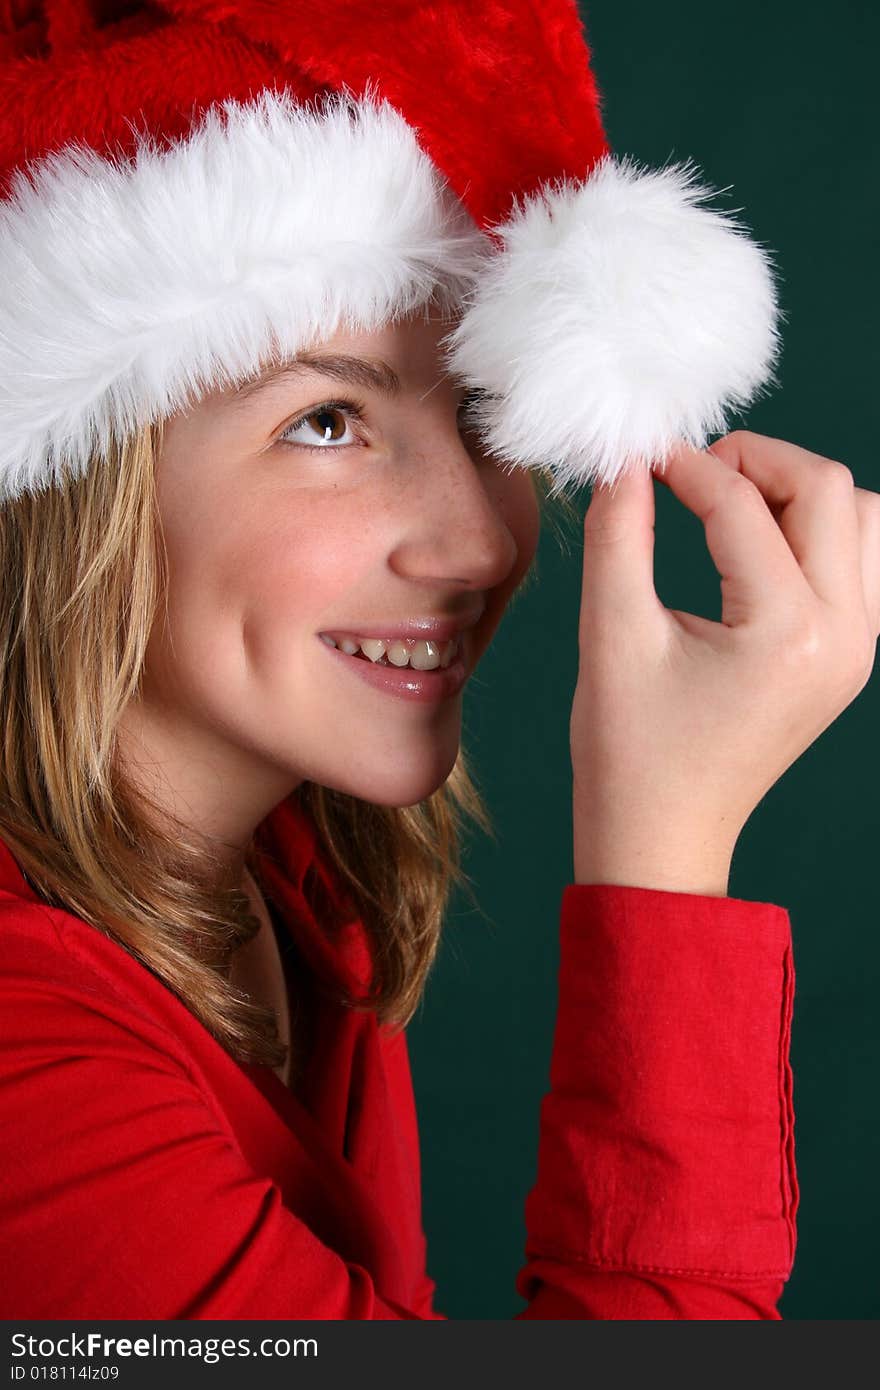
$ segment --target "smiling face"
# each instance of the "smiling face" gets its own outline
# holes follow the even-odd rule
[[[167,422],[157,473],[158,503],[169,565],[168,628],[158,621],[148,647],[141,697],[127,709],[119,742],[135,761],[161,768],[161,795],[201,830],[233,845],[244,845],[261,819],[304,778],[388,807],[416,804],[442,785],[457,760],[463,693],[440,675],[386,673],[391,685],[433,682],[428,699],[414,699],[362,677],[379,669],[326,643],[320,633],[378,635],[418,619],[448,619],[458,626],[483,613],[462,635],[465,671],[471,674],[534,557],[540,514],[531,474],[490,462],[459,427],[463,391],[443,373],[438,344],[450,323],[417,315],[372,333],[339,333],[265,385],[216,392]],[[400,381],[397,390],[383,366],[376,381],[344,381],[338,360],[322,370],[301,360],[316,354],[386,364]]]

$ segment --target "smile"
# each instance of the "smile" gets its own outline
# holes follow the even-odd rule
[[[441,644],[410,640],[388,643],[389,649],[379,658],[372,658],[363,652],[361,643],[352,637],[345,644],[356,648],[348,652],[322,635],[322,647],[328,656],[366,684],[399,700],[418,703],[433,703],[451,699],[461,692],[468,675],[461,649],[460,638]],[[445,648],[452,648],[445,667],[439,664],[421,669],[411,664],[414,647]],[[397,647],[404,647],[406,654],[406,663],[394,662]]]

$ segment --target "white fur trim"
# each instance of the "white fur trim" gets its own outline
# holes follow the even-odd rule
[[[266,353],[277,349],[285,359],[343,327],[368,331],[435,299],[444,309],[459,302],[486,242],[401,115],[371,90],[361,99],[337,93],[318,111],[295,103],[287,91],[264,90],[252,103],[223,102],[226,126],[212,107],[200,127],[163,149],[145,132],[132,159],[116,162],[74,143],[15,173],[11,195],[0,208],[0,498],[40,489],[67,473],[80,477],[92,455],[137,427],[185,408],[206,392],[240,383],[267,363]]]
[[[565,180],[530,197],[496,228],[504,244],[487,263],[468,300],[469,308],[445,341],[448,369],[467,385],[489,394],[472,411],[476,434],[494,455],[515,465],[550,467],[554,492],[596,480],[610,482],[623,471],[664,459],[679,438],[701,449],[711,432],[726,432],[725,410],[745,406],[768,378],[780,345],[769,255],[730,214],[697,206],[714,191],[699,185],[691,163],[642,172],[631,160],[603,157],[583,184]]]

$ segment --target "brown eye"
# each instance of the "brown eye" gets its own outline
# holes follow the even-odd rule
[[[305,417],[304,422],[310,424],[314,422],[315,432],[326,442],[336,442],[344,435],[346,427],[346,421],[341,411],[334,408],[326,407],[315,411]]]
[[[354,443],[361,442],[359,436],[351,427],[351,420],[362,420],[364,410],[353,402],[343,401],[330,401],[322,404],[293,421],[278,438],[293,447],[320,449],[335,446],[345,448]],[[346,430],[350,431],[350,437],[346,437]]]
[[[341,439],[346,427],[345,418],[340,410],[313,410],[306,420],[314,420],[317,426],[317,434],[327,441]]]

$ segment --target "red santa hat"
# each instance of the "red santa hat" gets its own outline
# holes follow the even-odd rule
[[[705,206],[712,193],[690,161],[653,170],[609,151],[583,25],[574,0],[385,0],[381,3],[289,0],[4,0],[0,19],[0,500],[83,473],[94,450],[217,389],[233,385],[341,330],[374,329],[433,300],[457,313],[443,343],[445,368],[476,394],[470,417],[485,448],[509,465],[551,469],[556,489],[601,480],[665,457],[679,439],[700,448],[773,377],[780,338],[770,255],[730,213]]]

